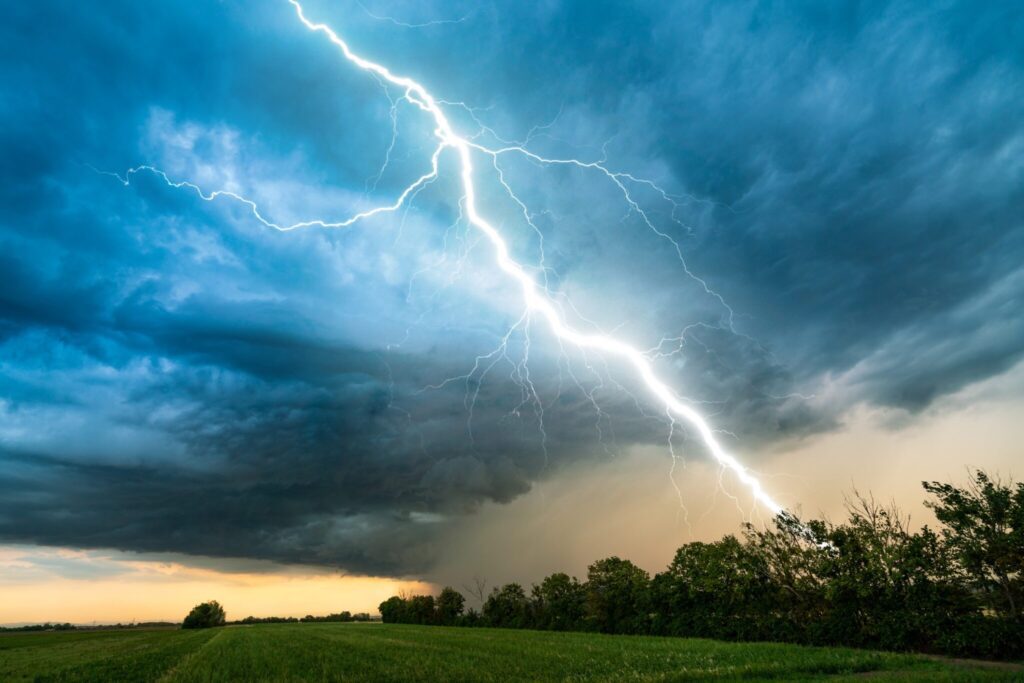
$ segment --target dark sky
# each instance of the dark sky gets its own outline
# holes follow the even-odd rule
[[[323,564],[358,573],[411,575],[430,570],[448,533],[487,501],[509,502],[565,468],[651,444],[668,446],[669,425],[623,366],[558,345],[540,321],[522,322],[522,300],[461,212],[453,158],[405,210],[340,230],[270,231],[230,199],[209,202],[141,173],[127,186],[98,173],[152,163],[173,179],[250,196],[272,220],[340,219],[393,198],[430,166],[431,126],[422,113],[343,60],[329,43],[302,27],[287,2],[13,3],[0,27],[0,541]],[[659,372],[708,416],[742,460],[770,470],[770,455],[785,444],[838,430],[857,406],[886,407],[911,421],[945,395],[1007,371],[1024,356],[1024,9],[1015,3],[934,2],[437,3],[310,3],[306,13],[333,26],[357,51],[421,81],[445,106],[461,132],[495,148],[514,138],[545,157],[598,161],[658,186],[627,180],[634,207],[602,172],[502,155],[499,176],[484,155],[477,159],[481,207],[580,328],[610,331],[652,354]],[[677,430],[674,445],[701,458],[697,445]]]

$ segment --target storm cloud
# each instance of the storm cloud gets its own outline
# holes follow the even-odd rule
[[[251,196],[277,221],[343,217],[392,197],[428,167],[431,128],[414,106],[394,108],[379,83],[346,65],[328,43],[302,29],[286,1],[84,4],[56,2],[21,4],[7,10],[0,68],[0,538],[4,541],[329,565],[360,573],[408,575],[429,571],[452,524],[489,501],[510,502],[562,468],[670,439],[667,423],[623,369],[558,345],[539,322],[524,321],[518,291],[494,269],[488,250],[462,220],[452,165],[404,211],[345,230],[277,233],[228,200],[209,202],[141,173],[127,187],[109,174],[143,163],[163,168],[170,177]],[[1024,10],[963,2],[767,3],[499,3],[466,7],[374,4],[373,14],[465,19],[416,29],[372,17],[356,3],[309,3],[308,13],[331,24],[359,50],[421,80],[449,105],[453,120],[485,143],[524,138],[539,154],[595,160],[659,184],[628,183],[656,232],[602,173],[503,156],[497,161],[544,242],[480,158],[481,201],[523,261],[533,264],[576,324],[616,331],[657,358],[658,370],[729,434],[729,446],[762,468],[776,445],[836,429],[856,405],[887,406],[914,416],[944,396],[1005,371],[1024,358]],[[678,432],[676,446],[699,450]]]

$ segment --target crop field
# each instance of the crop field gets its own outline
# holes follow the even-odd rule
[[[0,634],[0,681],[533,681],[552,680],[597,681],[782,680],[834,680],[925,681],[1022,680],[1024,673],[1012,665],[990,667],[964,662],[949,662],[921,657],[836,648],[815,648],[766,643],[748,644],[689,639],[399,625],[322,623],[233,626],[201,631],[147,630]]]

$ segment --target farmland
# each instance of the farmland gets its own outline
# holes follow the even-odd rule
[[[882,681],[949,680],[1019,680],[1023,674],[1012,665],[990,668],[913,656],[838,648],[817,648],[767,643],[731,643],[694,639],[395,625],[322,623],[318,624],[265,624],[192,631],[174,629],[0,634],[0,681],[480,681],[541,680],[605,681],[772,680],[858,680],[864,677]]]

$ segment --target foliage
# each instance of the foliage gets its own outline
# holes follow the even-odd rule
[[[31,632],[76,630],[78,627],[70,623],[51,623],[47,622],[40,624],[32,624],[10,627],[4,627],[0,626],[0,632]]]
[[[556,573],[544,578],[539,585],[535,585],[531,591],[532,613],[532,623],[535,628],[562,631],[579,629],[584,622],[586,611],[587,590],[576,578],[563,573]]]
[[[222,606],[216,601],[209,601],[195,606],[189,613],[184,620],[182,624],[182,628],[187,629],[194,629],[215,627],[224,625],[226,621],[225,612]]]
[[[261,617],[255,617],[250,615],[236,622],[231,622],[236,624],[248,625],[260,623],[298,623],[299,619],[295,617],[279,617],[275,616]]]
[[[455,625],[463,614],[465,599],[459,592],[450,587],[443,588],[436,601],[437,615],[437,621],[442,625]]]
[[[462,612],[464,602],[456,590],[446,587],[436,601],[430,596],[394,597],[380,605],[386,623],[445,624],[568,631],[594,630],[606,633],[651,634],[742,640],[770,640],[1002,658],[1024,658],[1024,485],[1003,484],[978,471],[966,489],[931,481],[923,486],[936,499],[928,503],[942,526],[938,533],[927,527],[915,531],[895,507],[855,494],[847,505],[848,519],[840,524],[780,515],[768,530],[745,525],[741,538],[729,535],[716,542],[692,542],[679,548],[668,568],[653,578],[630,561],[611,556],[590,565],[585,583],[561,572],[548,576],[527,593],[515,582],[495,589],[483,600],[482,613]]]
[[[779,589],[772,583],[767,562],[751,545],[744,545],[733,536],[727,536],[717,543],[691,543],[680,548],[666,571],[656,576],[652,592],[657,632],[673,635],[692,635],[748,639],[763,638],[780,602],[778,598]]]
[[[968,487],[962,488],[936,482],[924,482],[924,488],[938,499],[928,504],[945,527],[942,532],[945,543],[956,555],[959,564],[988,610],[1012,621],[1020,622],[1024,614],[1024,483],[1004,485],[991,479],[985,472],[976,471]]]
[[[497,627],[512,628],[527,628],[531,626],[530,613],[530,605],[522,586],[516,583],[511,583],[499,588],[495,588],[484,603],[482,610],[483,616],[489,625]]]
[[[604,633],[643,633],[647,632],[646,619],[649,577],[648,573],[627,560],[611,557],[596,562],[589,567],[586,588],[587,617],[595,629]]]
[[[402,597],[398,596],[392,596],[380,604],[378,608],[384,623],[407,623],[407,614],[406,605],[407,601]]]

